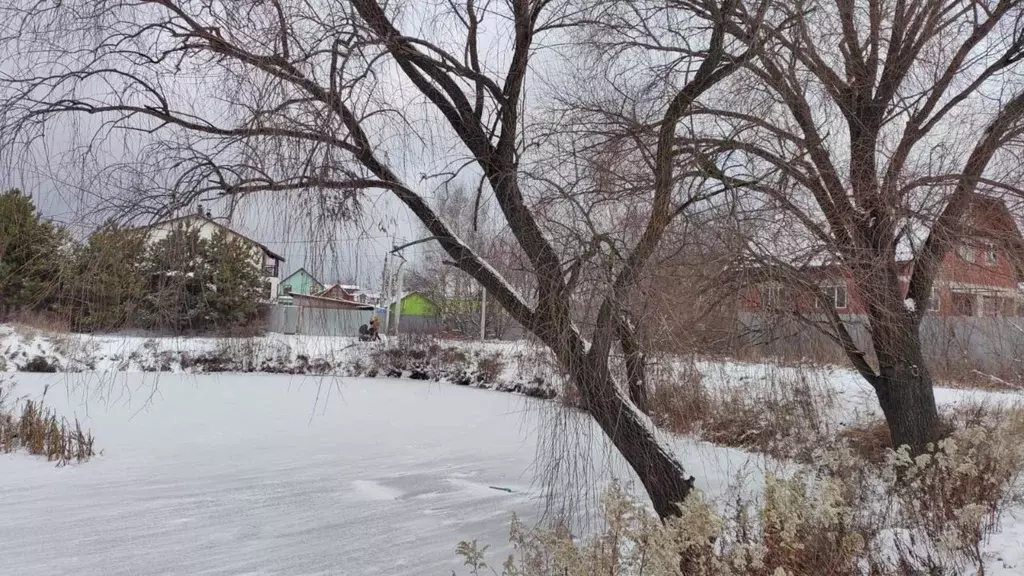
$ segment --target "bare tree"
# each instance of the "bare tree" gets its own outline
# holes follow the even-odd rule
[[[87,116],[83,152],[114,134],[125,134],[132,161],[120,165],[166,187],[165,196],[181,203],[202,194],[240,196],[272,193],[289,196],[328,191],[344,208],[368,190],[387,190],[417,216],[454,265],[478,281],[510,315],[549,347],[580,392],[582,405],[634,469],[661,517],[672,515],[693,486],[677,459],[657,442],[652,427],[612,376],[607,359],[614,342],[635,340],[623,305],[673,219],[698,198],[675,204],[676,167],[690,157],[675,141],[678,127],[697,99],[735,70],[750,51],[733,51],[736,35],[749,39],[761,13],[747,13],[739,0],[686,0],[630,3],[641,14],[671,16],[676,42],[668,53],[660,66],[665,95],[648,154],[653,184],[643,197],[643,233],[626,249],[599,304],[596,328],[585,337],[573,317],[572,261],[566,262],[546,231],[524,186],[520,167],[529,154],[533,125],[526,113],[527,77],[545,38],[556,38],[571,26],[629,27],[602,16],[617,3],[523,0],[396,4],[371,0],[353,0],[322,5],[289,1],[216,2],[209,0],[67,0],[58,4],[16,0],[2,7],[3,54],[12,65],[1,74],[0,130],[14,159],[12,144],[29,145],[44,139],[53,126]],[[456,150],[448,172],[470,170],[481,178],[481,192],[492,196],[530,267],[536,294],[523,296],[452,230],[422,193],[403,175],[410,148],[435,147]],[[644,20],[634,30],[624,30],[643,48]]]
[[[830,331],[853,365],[875,389],[895,443],[920,451],[939,434],[939,422],[931,378],[922,355],[919,329],[939,264],[964,234],[965,213],[971,195],[982,188],[999,193],[1016,191],[1016,181],[999,164],[999,153],[1020,136],[1024,93],[1015,75],[1024,54],[1023,3],[1015,0],[891,0],[804,0],[777,5],[764,24],[769,41],[712,107],[697,112],[725,129],[697,141],[732,148],[747,158],[743,173],[758,183],[744,203],[747,209],[788,215],[770,226],[772,241],[750,246],[763,270],[790,272],[805,289],[816,293],[819,279],[800,272],[826,263],[849,275],[866,306],[870,347],[859,348],[837,313],[829,317]],[[936,216],[923,222],[926,236],[916,247],[907,293],[902,292],[897,250],[928,206],[937,206]]]

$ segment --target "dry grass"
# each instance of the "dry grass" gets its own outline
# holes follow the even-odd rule
[[[892,446],[891,435],[884,418],[867,422],[853,424],[840,431],[838,435],[840,441],[849,446],[860,458],[877,465],[884,462]]]
[[[678,365],[654,365],[648,372],[649,381],[652,385],[651,405],[655,407],[653,416],[658,425],[677,434],[686,434],[698,432],[700,424],[711,419],[715,411],[713,401],[701,374],[693,364]]]
[[[880,463],[870,463],[847,445],[819,450],[812,465],[794,467],[785,477],[765,473],[763,492],[752,498],[744,488],[750,477],[738,472],[722,500],[713,503],[697,490],[682,506],[680,517],[661,523],[644,504],[613,483],[601,503],[603,530],[586,538],[568,533],[564,519],[555,519],[550,526],[528,530],[514,518],[511,530],[512,556],[503,566],[502,576],[562,576],[566,574],[614,574],[624,576],[677,576],[681,574],[705,576],[905,576],[985,573],[981,546],[997,528],[1001,514],[1020,501],[1024,451],[1020,441],[1024,428],[1024,410],[992,405],[968,405],[947,419],[955,430],[928,453],[911,459],[905,451],[888,451]],[[474,570],[484,565],[486,548],[467,540],[456,550]],[[884,435],[873,426],[863,429],[874,447]]]
[[[6,321],[14,326],[15,330],[21,334],[30,337],[40,333],[71,333],[71,324],[66,316],[54,313],[22,310],[10,316]]]
[[[33,455],[45,456],[48,461],[55,461],[59,467],[74,462],[84,462],[94,456],[94,439],[89,431],[84,431],[76,418],[73,423],[62,417],[58,418],[55,412],[40,401],[24,400],[21,404],[20,412],[15,409],[19,402],[12,400],[11,386],[0,383],[0,452],[9,453],[24,450]]]
[[[830,388],[810,377],[811,372],[792,370],[786,373],[769,371],[763,379],[727,381],[707,385],[700,371],[692,364],[663,366],[651,371],[649,380],[653,383],[652,405],[656,407],[653,416],[658,425],[677,434],[693,434],[716,444],[741,448],[782,458],[794,458],[805,461],[833,434],[830,412],[836,402]]]
[[[1005,374],[1001,377],[978,370],[968,365],[960,365],[952,367],[941,367],[933,374],[937,386],[956,389],[994,391],[1023,391],[1024,387],[1020,380],[1020,374]]]

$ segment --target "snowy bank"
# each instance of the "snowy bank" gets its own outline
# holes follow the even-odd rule
[[[358,377],[388,377],[451,382],[458,385],[520,393],[535,397],[550,398],[556,396],[557,376],[545,350],[524,342],[485,342],[394,340],[370,343],[342,337],[317,337],[269,333],[263,336],[246,338],[170,337],[153,338],[127,335],[88,335],[52,333],[11,325],[0,325],[0,372],[125,373],[152,372],[189,373],[251,373],[328,375]]]

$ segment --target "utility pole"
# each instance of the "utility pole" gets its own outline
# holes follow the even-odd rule
[[[483,341],[486,339],[486,313],[487,297],[487,293],[486,289],[482,287],[481,305],[480,328],[480,340]]]
[[[402,261],[398,264],[397,277],[397,293],[395,297],[395,333],[397,336],[401,313],[401,307],[404,287],[403,284],[403,265],[408,261],[400,254],[403,249],[419,244],[440,239],[440,237],[435,236],[432,236],[397,245],[393,245],[392,249],[389,253],[394,255]]]
[[[383,329],[385,333],[388,333],[390,326],[390,304],[391,296],[389,268],[390,261],[389,259],[390,253],[385,255],[381,281],[381,288],[380,301],[376,307],[384,306],[384,317]],[[377,310],[373,312],[376,314]]]
[[[399,327],[401,316],[401,312],[403,296],[403,273],[402,268],[405,261],[403,257],[400,263],[399,262],[397,277],[397,292],[395,300],[395,335],[399,335]]]

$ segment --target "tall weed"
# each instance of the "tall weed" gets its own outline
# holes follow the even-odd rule
[[[44,456],[49,461],[55,461],[59,467],[74,462],[85,462],[95,455],[93,435],[88,431],[83,430],[77,418],[72,422],[58,415],[42,402],[26,399],[18,400],[13,398],[13,385],[0,381],[0,452],[9,453],[23,450],[33,455]]]

